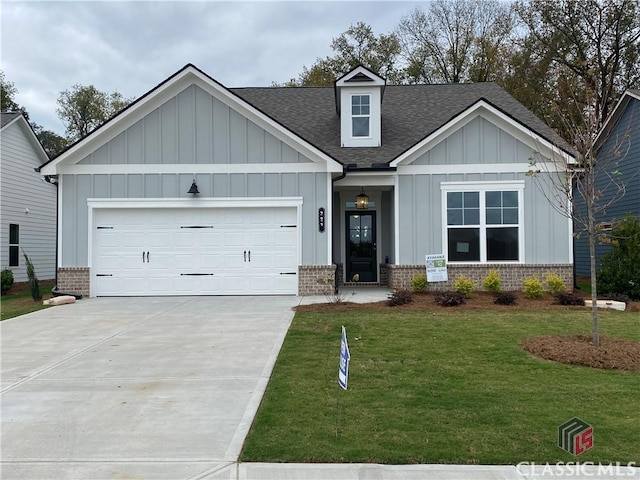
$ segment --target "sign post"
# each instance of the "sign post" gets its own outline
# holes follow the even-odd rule
[[[343,390],[347,390],[348,380],[348,369],[350,357],[345,327],[342,326],[341,344],[338,377],[338,384]],[[337,403],[336,430],[336,439],[338,438],[341,412],[341,403],[340,405],[341,394],[338,394]]]

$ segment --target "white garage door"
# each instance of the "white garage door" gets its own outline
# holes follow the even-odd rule
[[[94,216],[94,224],[92,258],[92,295],[99,296],[296,294],[297,289],[298,242],[297,209],[289,207],[259,208],[96,209]]]

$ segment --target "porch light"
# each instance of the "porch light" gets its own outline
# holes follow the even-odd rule
[[[356,208],[359,209],[368,209],[369,205],[369,199],[368,195],[365,194],[363,190],[362,189],[361,193],[356,196]]]
[[[195,179],[194,179],[188,193],[191,194],[195,195],[200,193],[196,184]]]

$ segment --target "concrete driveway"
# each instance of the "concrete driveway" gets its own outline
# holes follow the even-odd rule
[[[292,307],[301,300],[296,297],[168,297],[164,298],[143,298],[85,299],[73,305],[55,307],[0,323],[2,347],[2,470],[0,476],[4,479],[47,478],[110,479],[139,478],[168,479],[235,478],[239,453],[261,399],[274,363],[293,315]]]

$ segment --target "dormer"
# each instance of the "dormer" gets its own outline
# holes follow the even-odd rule
[[[386,80],[363,66],[358,66],[337,80],[335,84],[337,109],[341,120],[341,147],[379,147],[381,143],[381,102]]]

